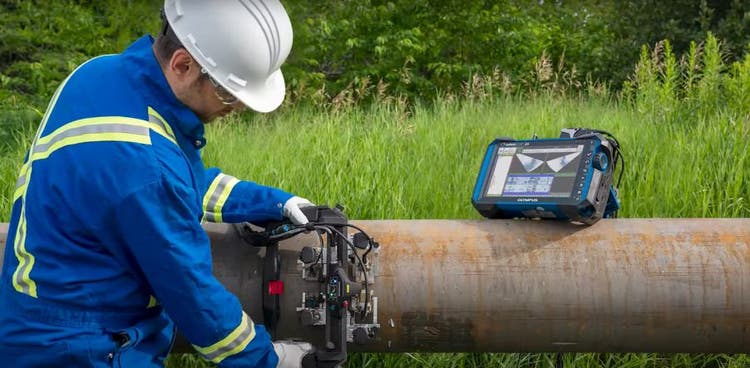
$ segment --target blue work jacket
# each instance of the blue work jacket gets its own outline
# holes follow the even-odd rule
[[[231,177],[215,169],[204,169],[199,150],[206,144],[203,122],[173,94],[152,50],[153,39],[146,35],[120,54],[97,57],[78,67],[61,85],[51,100],[21,170],[13,197],[13,205],[0,283],[0,362],[14,362],[13,367],[104,367],[111,366],[142,367],[161,366],[174,338],[175,325],[201,355],[223,367],[276,367],[277,359],[264,327],[255,324],[243,311],[238,299],[224,288],[213,275],[209,240],[201,225],[201,221],[228,222],[281,220],[283,203],[292,196],[284,191]]]

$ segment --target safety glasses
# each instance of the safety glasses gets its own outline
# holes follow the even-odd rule
[[[208,74],[207,70],[202,68],[201,73],[206,75],[208,79],[214,88],[214,92],[216,96],[221,103],[225,105],[232,105],[238,102],[238,98],[233,95],[223,87],[215,80]]]

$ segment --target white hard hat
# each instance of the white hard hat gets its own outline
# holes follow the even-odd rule
[[[293,36],[291,22],[282,4],[277,0],[166,0],[164,6],[166,19],[185,48],[208,73],[211,77],[248,107],[259,112],[269,112],[277,108],[285,97],[285,84],[280,68],[291,50]]]

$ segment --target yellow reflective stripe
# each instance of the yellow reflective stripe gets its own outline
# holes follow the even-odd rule
[[[28,176],[28,171],[29,165],[26,163],[24,163],[21,168],[12,199],[12,203],[22,196],[25,190],[27,181],[26,179]]]
[[[215,215],[215,223],[223,223],[222,213],[223,205],[225,204],[228,197],[236,184],[239,183],[239,180],[233,177],[232,177],[226,185],[226,187],[222,190],[216,203],[214,207],[213,211]]]
[[[177,144],[175,136],[173,131],[170,126],[162,116],[155,110],[149,105],[148,110],[149,121],[155,125],[154,131],[163,136],[172,142],[172,143]]]
[[[211,183],[209,187],[204,195],[203,200],[203,204],[202,204],[204,215],[203,220],[208,220],[213,221],[213,214],[209,214],[208,207],[209,209],[209,202],[213,193],[216,191],[216,188],[219,184],[221,178],[223,174],[219,174]]]
[[[26,187],[25,188],[25,184],[23,187],[16,188],[13,195],[12,202],[13,203],[21,197]]]
[[[217,223],[221,223],[223,220],[222,212],[223,206],[235,185],[240,182],[237,178],[223,174],[219,174],[212,182],[203,199],[204,220]]]
[[[147,308],[151,308],[156,306],[159,304],[155,297],[152,295],[150,295],[149,300],[147,307]]]
[[[26,251],[25,247],[26,233],[26,227],[25,208],[22,207],[14,244],[14,252],[19,262],[19,264],[14,273],[12,279],[13,285],[15,290],[36,298],[37,296],[37,291],[36,284],[30,277],[30,273],[35,261],[35,259],[33,255]]]
[[[127,130],[127,126],[156,129],[160,128],[156,124],[142,120],[133,118],[117,116],[101,116],[99,117],[87,118],[74,121],[66,124],[35,142],[33,146],[34,150],[40,150],[62,137],[74,136],[89,133],[111,131],[116,131],[117,127],[105,128],[108,126],[120,126],[123,131]],[[94,127],[101,127],[99,131],[94,130]]]
[[[208,360],[217,364],[229,356],[234,355],[244,350],[256,335],[253,322],[243,310],[242,315],[242,319],[240,323],[233,331],[220,341],[210,346],[206,347],[193,346],[196,350]]]
[[[119,133],[99,133],[86,136],[79,136],[67,138],[57,142],[50,147],[50,149],[34,154],[33,160],[38,160],[48,158],[50,154],[59,149],[71,145],[85,143],[109,141],[127,142],[143,144],[147,145],[151,143],[149,135],[143,135]]]

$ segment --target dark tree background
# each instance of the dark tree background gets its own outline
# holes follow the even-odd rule
[[[701,43],[711,31],[722,43],[726,62],[742,58],[750,39],[750,2],[738,0],[674,0],[670,1],[642,0],[621,1],[617,0],[495,0],[314,0],[285,0],[295,28],[295,44],[285,71],[293,102],[310,98],[331,99],[345,89],[374,92],[380,81],[381,92],[429,101],[439,93],[456,91],[475,74],[501,76],[516,88],[533,88],[532,77],[543,57],[558,71],[568,70],[568,78],[608,83],[610,90],[618,90],[632,74],[642,46],[669,39],[677,55],[681,55],[693,41]],[[0,109],[21,109],[27,105],[42,108],[58,83],[78,64],[96,54],[119,52],[141,34],[158,32],[160,2],[147,0],[66,1],[0,0]]]

